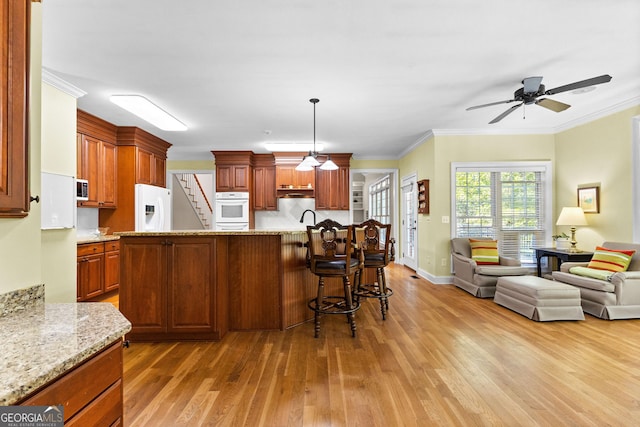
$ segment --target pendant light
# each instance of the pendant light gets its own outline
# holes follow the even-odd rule
[[[337,170],[338,166],[330,159],[330,156],[326,156],[328,160],[321,164],[317,159],[319,155],[316,150],[316,125],[315,106],[320,101],[316,97],[309,100],[313,105],[314,116],[313,123],[313,151],[310,151],[308,155],[304,156],[304,157],[301,163],[297,165],[295,169],[299,171],[310,171],[314,169],[314,167],[320,166],[320,169],[325,170]]]

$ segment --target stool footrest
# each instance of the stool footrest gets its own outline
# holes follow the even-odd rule
[[[324,296],[324,303],[319,305],[316,297],[308,302],[308,307],[315,312],[323,314],[348,314],[353,313],[360,308],[360,303],[356,301],[353,301],[351,309],[347,306],[345,298],[340,296]]]
[[[393,290],[390,288],[386,288],[386,293],[382,293],[380,286],[374,283],[375,284],[364,284],[360,285],[358,289],[353,292],[353,294],[360,297],[371,298],[384,298],[389,297],[393,295]]]

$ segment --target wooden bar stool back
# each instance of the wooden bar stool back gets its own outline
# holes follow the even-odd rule
[[[383,320],[386,320],[386,313],[389,307],[388,298],[393,294],[393,290],[387,286],[385,272],[385,268],[394,257],[394,249],[393,240],[390,235],[391,231],[391,224],[384,224],[374,219],[370,219],[360,224],[354,225],[355,246],[363,251],[364,257],[364,269],[371,268],[376,268],[376,280],[372,283],[362,283],[364,272],[356,277],[356,281],[353,292],[355,301],[359,302],[360,297],[369,298],[377,298],[379,301]]]
[[[320,316],[326,314],[345,314],[354,338],[356,335],[356,326],[354,314],[360,307],[359,302],[353,300],[350,276],[358,274],[363,267],[363,257],[357,255],[358,252],[353,250],[352,241],[353,226],[344,226],[330,219],[328,219],[311,226],[307,226],[309,258],[309,267],[312,273],[318,276],[318,285],[317,296],[308,302],[308,307],[314,311],[315,329],[314,337],[318,338],[320,330]],[[325,277],[342,277],[344,295],[325,295]]]

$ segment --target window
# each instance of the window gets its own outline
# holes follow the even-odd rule
[[[383,224],[387,224],[391,222],[390,193],[390,176],[387,175],[369,186],[369,217],[375,219]]]
[[[490,237],[498,240],[500,253],[506,256],[520,259],[523,265],[536,264],[534,247],[543,247],[550,240],[551,220],[551,168],[549,162],[487,163],[454,163],[452,167],[453,197],[453,225],[452,234],[456,237]]]

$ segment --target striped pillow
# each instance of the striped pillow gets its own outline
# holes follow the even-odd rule
[[[606,270],[616,272],[626,271],[635,252],[635,250],[620,250],[608,249],[603,247],[597,246],[593,256],[587,267],[602,270]]]
[[[478,240],[469,238],[471,249],[472,259],[479,265],[494,265],[499,264],[499,257],[498,253],[497,240]]]

